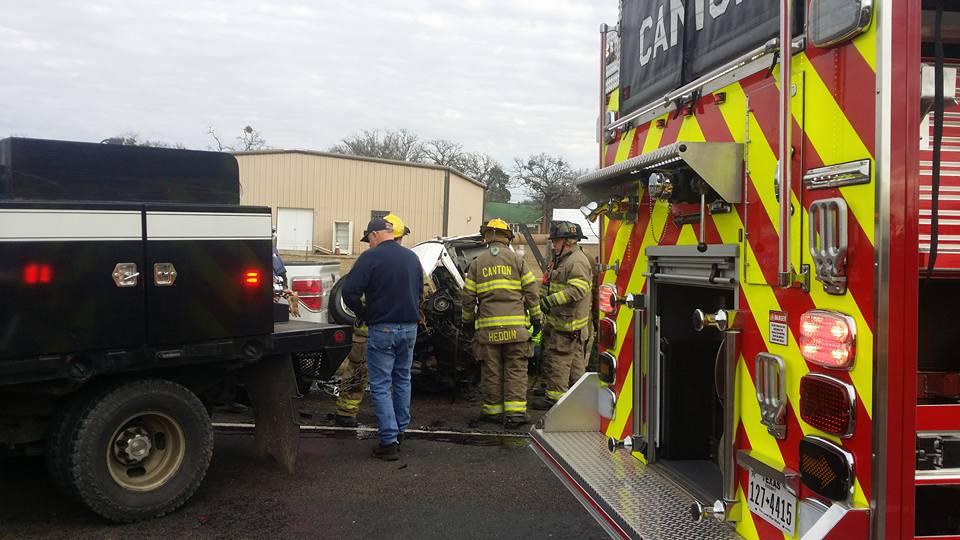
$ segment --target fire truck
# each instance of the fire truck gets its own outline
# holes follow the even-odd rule
[[[532,430],[533,448],[613,538],[960,538],[960,342],[952,307],[960,295],[960,108],[956,103],[960,57],[960,1],[784,0],[774,2],[715,0],[621,0],[619,24],[601,26],[599,168],[576,181],[592,202],[582,210],[602,228],[598,292],[598,369],[580,379]]]

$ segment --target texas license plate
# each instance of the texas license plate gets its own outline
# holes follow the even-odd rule
[[[748,506],[750,511],[792,536],[795,530],[795,525],[797,517],[797,496],[789,491],[782,483],[750,470],[749,481]]]

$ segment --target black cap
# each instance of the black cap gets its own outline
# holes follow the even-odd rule
[[[386,230],[392,230],[392,224],[381,218],[373,218],[368,224],[366,230],[365,230],[361,239],[362,242],[369,242],[369,234],[375,232]]]

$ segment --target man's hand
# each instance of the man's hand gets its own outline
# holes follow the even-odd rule
[[[548,299],[550,297],[540,297],[540,303],[541,311],[546,314],[550,313],[553,306]]]

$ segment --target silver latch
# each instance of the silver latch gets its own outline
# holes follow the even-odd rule
[[[172,263],[156,263],[154,266],[154,282],[156,286],[172,286],[175,282],[177,277],[177,273],[176,269]]]
[[[809,211],[809,248],[816,271],[816,279],[822,283],[825,292],[836,295],[844,295],[847,289],[847,279],[845,273],[848,248],[848,215],[847,204],[843,198],[830,198],[811,203]]]
[[[787,401],[785,383],[785,363],[781,357],[767,353],[759,353],[755,361],[755,385],[757,398],[761,409],[761,423],[766,426],[769,434],[781,440],[786,438],[786,429],[785,416]]]
[[[137,269],[136,263],[117,263],[112,273],[112,277],[117,287],[123,288],[134,287],[138,284],[138,278],[140,274]]]

